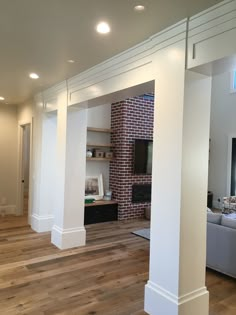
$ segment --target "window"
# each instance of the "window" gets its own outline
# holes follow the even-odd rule
[[[231,74],[230,92],[232,93],[236,93],[236,70],[233,70]]]

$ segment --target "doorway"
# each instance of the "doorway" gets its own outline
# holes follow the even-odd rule
[[[17,192],[18,190],[17,197],[17,215],[21,215],[27,217],[28,217],[28,222],[30,222],[30,176],[31,154],[31,123],[19,123],[18,128],[19,135],[18,148],[18,169]]]

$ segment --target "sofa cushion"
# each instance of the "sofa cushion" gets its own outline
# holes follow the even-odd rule
[[[228,215],[224,215],[222,216],[221,225],[231,228],[236,229],[236,217],[235,217]]]
[[[207,212],[207,222],[209,222],[215,224],[221,224],[221,222],[222,214],[220,213]]]

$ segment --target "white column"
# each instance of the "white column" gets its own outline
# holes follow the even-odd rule
[[[145,311],[152,315],[208,315],[209,294],[205,286],[206,238],[206,216],[209,138],[211,79],[194,73],[187,73],[185,81],[185,69],[184,46],[182,42],[179,47],[169,48],[158,55],[156,63],[157,74],[156,85],[154,144],[152,192],[151,229],[150,258],[150,271],[149,280],[145,288]]]
[[[51,231],[53,223],[54,216],[54,191],[53,187],[55,180],[55,166],[56,140],[57,120],[56,113],[49,115],[43,114],[42,125],[42,136],[41,149],[40,178],[38,182],[39,187],[38,194],[37,202],[33,210],[31,217],[31,223],[32,229],[38,232],[42,232]]]
[[[56,166],[56,205],[54,227],[53,225],[51,240],[58,248],[63,249],[85,245],[86,233],[84,226],[84,199],[85,181],[86,159],[87,116],[87,110],[82,109],[80,110],[76,109],[68,110],[66,106],[60,105],[58,109],[57,153]]]

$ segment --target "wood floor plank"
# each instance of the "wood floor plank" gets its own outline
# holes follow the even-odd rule
[[[144,286],[148,279],[149,259],[149,241],[131,234],[132,231],[149,226],[149,222],[144,220],[138,220],[123,222],[111,222],[86,226],[87,234],[87,245],[83,247],[61,251],[50,243],[50,233],[37,234],[32,231],[27,223],[27,217],[17,217],[11,216],[0,219],[0,314],[9,315],[115,315],[146,315],[143,309],[144,297]],[[236,280],[207,269],[207,286],[210,292],[210,315],[231,315],[236,314]]]

